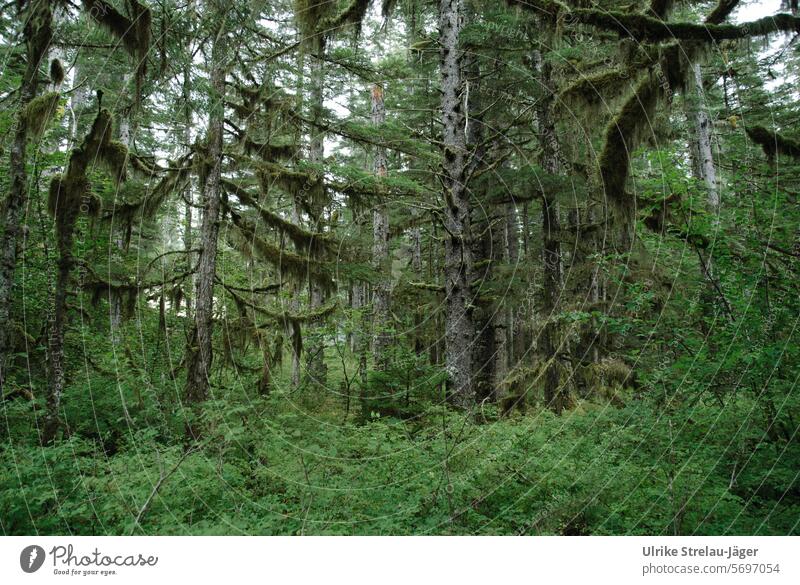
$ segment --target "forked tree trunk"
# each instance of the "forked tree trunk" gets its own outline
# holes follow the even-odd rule
[[[439,40],[441,47],[440,69],[442,82],[443,160],[445,251],[445,365],[447,376],[447,392],[449,400],[458,407],[469,408],[474,404],[472,345],[475,335],[469,286],[472,269],[470,238],[470,213],[469,194],[466,187],[466,145],[464,107],[462,100],[463,81],[462,76],[462,54],[459,39],[464,23],[463,0],[439,0]]]

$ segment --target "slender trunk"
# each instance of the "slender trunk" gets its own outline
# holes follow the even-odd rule
[[[192,234],[193,228],[193,191],[191,182],[189,182],[184,191],[185,204],[183,233],[184,247],[186,251],[186,259],[187,269],[193,268],[193,255],[188,251],[192,249],[193,243],[193,238]],[[184,67],[183,76],[183,94],[184,134],[183,138],[186,148],[190,147],[191,143],[192,114],[190,104],[190,69],[188,65]],[[191,320],[193,308],[191,291],[193,280],[190,280],[191,285],[187,287],[184,296],[187,320]]]
[[[541,336],[541,349],[546,363],[544,395],[546,405],[558,414],[570,406],[571,400],[566,380],[561,380],[561,365],[558,355],[559,344],[558,325],[556,319],[558,300],[562,288],[563,278],[562,254],[560,241],[561,233],[558,202],[555,193],[545,193],[542,199],[542,221],[544,278],[543,295],[543,313],[546,320]],[[557,175],[561,170],[559,145],[551,110],[553,100],[550,88],[551,78],[551,66],[537,55],[544,93],[537,113],[539,122],[539,135],[542,152],[542,167],[545,172]]]
[[[11,352],[11,310],[12,294],[16,269],[18,248],[23,231],[22,216],[28,198],[27,163],[28,127],[24,114],[25,108],[36,96],[38,82],[37,78],[40,64],[48,53],[52,35],[52,13],[49,0],[29,0],[26,14],[21,16],[25,19],[24,34],[26,45],[26,67],[23,73],[20,89],[19,114],[10,151],[9,171],[11,183],[10,190],[5,202],[5,215],[3,223],[3,234],[0,243],[0,391],[4,388],[8,356]]]
[[[712,219],[712,224],[715,234],[719,224],[720,198],[716,169],[713,158],[712,125],[708,112],[704,91],[701,66],[696,62],[693,66],[692,82],[694,87],[696,102],[692,112],[689,116],[690,122],[694,122],[694,135],[691,140],[690,151],[692,155],[693,171],[696,179],[703,182],[706,190],[706,208]],[[718,303],[731,319],[733,319],[733,311],[725,296],[715,269],[711,253],[697,248],[697,252],[703,275],[707,282],[708,295]]]
[[[464,25],[463,0],[439,0],[439,26],[441,50],[440,68],[442,81],[443,160],[445,251],[445,366],[447,374],[447,395],[453,404],[462,408],[470,408],[474,403],[472,346],[475,332],[472,314],[472,301],[469,288],[472,269],[470,238],[470,213],[469,194],[466,187],[466,145],[464,108],[463,104],[462,53],[460,46],[460,34]]]
[[[325,344],[321,327],[314,326],[317,330],[315,335],[310,336],[306,349],[307,373],[309,381],[323,388],[327,386],[327,368],[324,357]],[[324,103],[324,72],[322,54],[323,49],[320,45],[317,49],[318,53],[312,57],[310,64],[312,119],[317,120],[322,119]],[[324,157],[324,133],[312,125],[309,146],[309,162],[316,164],[322,164]],[[309,282],[309,300],[311,311],[320,307],[325,303],[325,293],[319,285],[313,282]],[[316,231],[323,231],[323,218],[325,201],[311,201],[312,217]]]
[[[506,205],[506,259],[508,264],[513,270],[517,270],[519,259],[519,231],[516,206],[513,202]],[[506,362],[506,368],[512,368],[515,364],[515,345],[519,327],[518,319],[515,319],[514,312],[515,306],[509,302],[505,308]]]
[[[388,245],[389,219],[384,193],[379,193],[377,202],[373,211],[373,252],[372,256],[373,266],[379,274],[373,292],[373,329],[374,333],[373,352],[376,369],[385,369],[388,357],[386,353],[391,341],[389,330],[390,310],[390,288],[391,268]],[[376,83],[371,92],[372,124],[378,128],[385,123],[384,89]],[[385,149],[376,146],[374,161],[374,171],[379,180],[387,176],[387,162]]]
[[[53,310],[50,316],[48,346],[49,370],[49,388],[47,398],[42,440],[44,444],[49,444],[55,439],[60,425],[59,412],[65,386],[64,337],[67,313],[67,292],[73,260],[72,249],[77,213],[77,209],[68,209],[55,220],[60,226],[57,230],[57,245],[59,252]]]
[[[190,341],[186,389],[186,397],[188,402],[200,402],[207,398],[209,390],[209,380],[213,358],[212,344],[213,326],[213,306],[221,199],[220,187],[222,163],[225,83],[225,68],[228,49],[225,31],[228,5],[221,0],[216,0],[214,9],[218,16],[219,28],[213,41],[211,69],[210,73],[212,97],[208,133],[207,175],[202,190],[203,216],[199,234],[201,247],[196,278],[194,331]],[[189,429],[191,435],[196,436],[194,429]]]
[[[110,323],[112,341],[117,344],[120,339],[120,329],[122,321],[122,306],[123,300],[120,294],[113,291],[111,293],[111,310]],[[131,146],[131,117],[133,114],[131,107],[125,107],[122,111],[119,120],[119,141],[127,147]],[[125,247],[125,234],[126,227],[122,225],[114,225],[114,241],[117,253],[121,255]],[[124,95],[132,78],[132,74],[128,73],[124,77],[122,84],[122,95]]]
[[[411,231],[412,245],[412,258],[411,265],[414,276],[417,280],[421,280],[422,276],[422,264],[421,229],[418,224],[420,220],[419,212],[415,210],[414,215],[415,224]],[[424,353],[424,341],[422,328],[423,326],[423,314],[418,305],[414,310],[414,351],[417,356],[422,356]]]
[[[696,62],[693,66],[693,81],[697,100],[697,104],[694,112],[695,132],[695,146],[692,150],[695,174],[698,179],[702,180],[705,185],[707,193],[707,203],[708,211],[717,219],[720,202],[716,169],[714,164],[713,155],[711,127],[711,121],[708,115],[707,106],[704,93],[701,68]]]

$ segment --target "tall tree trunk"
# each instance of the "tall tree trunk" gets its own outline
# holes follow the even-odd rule
[[[213,307],[221,200],[221,177],[223,145],[224,103],[227,54],[226,19],[229,5],[223,0],[214,0],[213,9],[216,14],[219,28],[213,40],[211,69],[210,74],[212,97],[209,116],[207,165],[205,181],[202,188],[203,213],[199,236],[201,248],[196,276],[194,330],[190,341],[186,389],[186,397],[188,402],[200,402],[207,398],[209,390],[209,380],[213,358],[212,340],[213,330]],[[189,429],[190,434],[196,435],[195,429]]]
[[[374,333],[373,352],[376,369],[384,370],[388,358],[386,354],[392,338],[389,333],[391,265],[389,259],[388,237],[389,229],[389,217],[384,193],[380,192],[373,213],[373,252],[372,256],[373,266],[379,274],[373,293],[373,329]],[[371,93],[372,124],[379,128],[385,121],[384,89],[380,84],[374,84]],[[387,162],[385,149],[376,146],[374,160],[374,171],[379,180],[387,176]]]
[[[0,391],[4,388],[8,356],[11,351],[11,305],[19,242],[23,231],[22,216],[28,198],[27,163],[28,125],[24,113],[26,107],[36,96],[38,84],[38,72],[41,61],[47,56],[52,36],[53,17],[49,0],[29,0],[26,13],[21,15],[24,20],[24,36],[26,47],[26,65],[20,85],[17,125],[10,151],[9,171],[11,182],[10,190],[5,202],[5,216],[3,222],[3,234],[0,243]]]
[[[719,210],[720,202],[716,169],[714,164],[713,155],[711,125],[704,93],[701,68],[699,63],[694,63],[693,68],[693,81],[697,102],[694,111],[694,123],[695,131],[694,146],[692,150],[695,176],[705,184],[707,195],[707,208],[716,220]]]
[[[556,194],[545,192],[542,201],[542,222],[544,281],[542,310],[546,320],[541,336],[541,350],[546,363],[544,394],[545,401],[549,408],[558,414],[571,405],[571,398],[566,380],[561,379],[561,364],[558,357],[559,339],[559,328],[556,322],[556,312],[563,281],[562,251],[560,242],[561,232],[558,203]],[[553,175],[561,173],[559,145],[551,110],[553,102],[553,95],[551,87],[551,66],[537,54],[538,68],[540,73],[543,93],[537,113],[539,124],[539,138],[542,151],[541,162],[544,171]]]
[[[439,39],[441,47],[440,69],[442,81],[443,160],[445,251],[445,366],[447,374],[447,392],[449,400],[458,407],[469,408],[474,404],[472,345],[475,335],[469,286],[472,269],[470,238],[470,213],[469,194],[465,185],[467,164],[464,107],[463,103],[462,52],[460,46],[460,34],[464,25],[463,0],[439,0]]]
[[[690,141],[694,177],[704,184],[706,191],[706,208],[711,217],[715,233],[719,222],[720,198],[716,169],[713,158],[712,127],[705,96],[700,63],[694,63],[692,81],[695,94],[695,104],[688,116],[694,127],[694,134]],[[715,303],[723,309],[729,318],[733,319],[733,311],[723,291],[714,266],[711,252],[696,248],[703,276],[707,282],[708,294],[712,304]]]
[[[65,385],[64,339],[67,314],[67,292],[73,261],[72,249],[78,208],[70,208],[68,203],[66,208],[57,212],[56,222],[57,246],[59,252],[53,308],[50,318],[48,342],[49,374],[49,385],[42,439],[43,444],[50,444],[56,437],[60,424],[60,407]]]
[[[185,207],[184,212],[183,241],[186,252],[186,263],[188,271],[193,268],[193,255],[190,251],[193,246],[193,190],[191,180],[184,190]],[[190,67],[186,65],[183,72],[183,111],[184,119],[183,140],[186,147],[190,147],[192,139],[191,129],[193,124],[190,100]],[[193,312],[193,295],[190,291],[194,282],[193,277],[184,295],[186,319],[191,321]]]
[[[112,341],[117,344],[120,339],[120,330],[122,322],[122,306],[123,300],[120,294],[113,291],[111,293],[111,312],[110,321]],[[119,141],[127,147],[130,147],[132,138],[132,122],[131,118],[134,114],[132,106],[123,107],[119,120]],[[127,228],[122,225],[115,225],[114,228],[115,233],[113,238],[117,253],[121,255],[126,245],[124,232]],[[132,73],[128,73],[123,77],[121,96],[126,95],[127,88],[133,77]]]
[[[321,327],[312,325],[308,328],[317,328],[316,335],[311,335],[306,346],[307,378],[312,383],[323,388],[327,386],[327,367],[324,354],[325,346]],[[310,91],[312,115],[313,120],[317,121],[322,118],[324,105],[324,78],[323,47],[321,43],[311,59],[310,66],[311,87]],[[319,165],[324,161],[324,134],[316,125],[312,125],[309,146],[309,162]],[[320,308],[325,303],[325,291],[317,284],[309,281],[309,302],[311,310]],[[312,221],[315,225],[315,231],[323,231],[324,227],[323,221],[325,202],[321,201],[312,201],[310,206],[312,210]]]
[[[518,269],[519,255],[519,231],[516,205],[513,203],[507,203],[505,216],[506,224],[505,228],[506,240],[506,248],[505,257],[508,265],[514,270]],[[506,356],[506,368],[512,368],[515,364],[515,348],[516,338],[519,334],[520,324],[520,319],[515,318],[515,304],[507,302],[504,310],[505,314]]]

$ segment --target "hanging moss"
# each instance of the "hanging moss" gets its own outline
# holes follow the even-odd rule
[[[770,161],[774,160],[777,155],[785,155],[800,161],[800,142],[783,136],[762,126],[752,126],[745,129],[750,139],[761,147]]]
[[[356,33],[359,34],[362,22],[370,3],[370,0],[350,0],[348,4],[340,11],[336,14],[328,18],[324,19],[320,22],[319,29],[324,34],[329,34],[332,32],[336,32],[343,27],[350,25],[354,25],[356,29]]]
[[[583,111],[583,107],[587,115],[593,115],[602,107],[608,107],[609,102],[619,97],[631,81],[631,72],[626,68],[615,67],[587,76],[582,76],[572,84],[568,86],[559,93],[555,102],[560,106]]]
[[[381,15],[385,18],[389,18],[392,14],[396,5],[397,0],[382,0],[381,11]]]
[[[800,32],[800,18],[787,14],[779,14],[762,18],[755,21],[738,25],[726,24],[700,24],[680,22],[666,22],[660,19],[640,14],[631,14],[614,11],[603,11],[591,9],[578,9],[571,12],[576,21],[602,29],[616,32],[622,37],[628,37],[640,42],[654,42],[672,40],[694,40],[706,42],[718,42],[724,40],[734,40],[767,35],[779,32]]]
[[[304,44],[314,52],[320,51],[325,46],[325,34],[320,29],[319,24],[335,10],[336,0],[294,0],[294,14],[298,27],[302,34]]]
[[[307,231],[292,222],[285,219],[278,214],[264,208],[257,203],[256,199],[243,188],[232,181],[223,179],[222,184],[225,190],[233,194],[244,204],[256,210],[266,225],[277,229],[288,237],[299,250],[309,253],[314,257],[318,258],[327,253],[335,253],[336,243],[331,241],[326,234]]]
[[[671,12],[673,7],[675,3],[675,0],[651,0],[650,4],[647,10],[654,16],[660,18],[664,18]]]
[[[21,13],[27,4],[27,12],[20,15],[25,23],[24,34],[28,46],[27,57],[29,62],[38,64],[43,61],[52,41],[53,33],[53,22],[51,2],[42,0],[31,0],[26,3],[19,2],[18,7]]]
[[[606,128],[604,142],[599,158],[599,173],[606,196],[619,213],[624,222],[632,221],[635,200],[625,192],[625,187],[630,171],[631,153],[639,147],[652,131],[656,109],[659,102],[671,99],[673,93],[685,87],[690,71],[689,65],[700,47],[691,44],[688,48],[676,43],[672,43],[662,49],[659,62],[645,77],[640,80],[636,88]]]
[[[50,82],[55,86],[59,86],[63,83],[65,76],[65,72],[60,60],[56,58],[51,60],[50,67]]]
[[[37,97],[30,101],[22,112],[22,116],[26,124],[29,131],[35,139],[40,137],[49,123],[54,117],[58,109],[59,101],[61,96],[59,92],[50,92]]]
[[[296,158],[298,154],[298,147],[294,144],[277,145],[255,141],[245,136],[242,141],[245,154],[255,155],[259,156],[262,160],[269,162],[274,162],[278,160],[286,160]]]
[[[163,204],[171,194],[182,191],[188,181],[193,168],[191,162],[192,154],[190,153],[170,163],[168,172],[154,186],[144,187],[141,183],[130,185],[135,193],[127,194],[125,189],[118,191],[123,203],[115,205],[113,209],[104,218],[129,227],[126,233],[130,233],[130,228],[135,221],[143,221],[153,219]]]
[[[51,181],[48,196],[48,209],[56,220],[56,230],[60,240],[68,241],[79,214],[83,213],[94,217],[99,213],[101,206],[99,198],[91,192],[91,185],[87,175],[90,164],[99,161],[107,168],[114,179],[120,181],[125,179],[125,169],[127,150],[121,145],[110,140],[112,125],[112,117],[108,110],[104,109],[99,111],[89,131],[80,145],[72,150],[65,173],[54,177]]]
[[[230,215],[239,237],[232,240],[232,245],[238,250],[247,256],[256,256],[276,267],[283,276],[300,283],[310,280],[317,284],[326,291],[333,290],[333,281],[325,264],[307,257],[288,251],[257,236],[255,227],[234,211],[230,211]]]
[[[309,324],[319,322],[332,315],[338,306],[338,301],[334,301],[320,307],[302,312],[293,312],[276,310],[272,310],[266,307],[259,307],[257,312],[269,318],[274,322],[284,322],[289,323],[293,326],[303,324]],[[260,329],[269,328],[273,323],[257,324],[256,328]]]
[[[604,30],[615,32],[622,37],[631,38],[640,42],[653,42],[673,40],[694,40],[708,43],[726,40],[734,40],[783,32],[789,33],[800,32],[800,19],[789,14],[778,14],[762,18],[752,22],[735,25],[727,24],[719,24],[733,9],[735,5],[732,0],[721,0],[704,24],[680,22],[665,22],[660,14],[655,17],[639,13],[583,8],[570,9],[564,4],[555,0],[507,0],[508,4],[523,7],[552,22],[568,21],[572,24],[583,24]],[[658,11],[667,12],[671,0],[654,0],[651,5]]]
[[[89,16],[104,28],[113,36],[122,42],[124,47],[131,56],[135,56],[139,54],[139,44],[135,34],[134,25],[127,17],[115,9],[110,3],[103,0],[83,0],[83,5]]]
[[[136,97],[137,103],[141,96],[141,86],[146,70],[147,57],[150,49],[151,41],[152,15],[150,9],[136,0],[126,0],[126,5],[130,18],[117,11],[110,3],[104,0],[83,0],[83,6],[88,15],[120,42],[126,51],[136,61]]]
[[[303,163],[291,168],[278,164],[266,161],[261,161],[256,164],[257,173],[264,184],[274,184],[287,193],[309,213],[327,201],[325,186],[320,169],[316,166]]]

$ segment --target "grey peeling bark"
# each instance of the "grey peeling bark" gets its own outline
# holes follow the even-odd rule
[[[22,219],[28,196],[27,161],[28,127],[23,115],[19,115],[10,151],[9,170],[11,185],[5,204],[4,230],[0,246],[0,390],[4,387],[8,354],[11,352],[11,325],[10,320],[12,293],[17,261],[17,253],[23,230]],[[18,109],[20,113],[36,97],[39,65],[48,53],[52,32],[52,14],[49,0],[31,0],[28,4],[28,9],[25,18],[24,36],[26,45],[26,66],[22,77]]]
[[[541,336],[541,348],[543,356],[546,361],[544,396],[546,405],[558,414],[570,406],[571,400],[566,381],[561,381],[561,367],[558,359],[558,328],[555,322],[555,315],[563,280],[562,254],[560,240],[560,227],[559,208],[556,196],[546,192],[542,198],[542,221],[544,278],[543,295],[543,311],[546,321]],[[552,174],[558,174],[561,170],[559,145],[551,110],[553,102],[552,93],[550,89],[551,77],[550,65],[539,58],[539,68],[544,93],[537,114],[539,125],[539,137],[542,150],[541,160],[543,171]]]
[[[464,24],[462,0],[439,0],[439,26],[441,50],[440,66],[442,91],[444,213],[443,222],[445,230],[445,362],[448,398],[456,407],[469,408],[476,402],[473,381],[472,344],[475,336],[469,286],[472,269],[472,261],[470,245],[470,217],[469,194],[466,187],[466,137],[464,131],[464,115],[462,103],[462,54],[459,44],[460,33]]]
[[[373,350],[376,368],[380,370],[385,369],[388,357],[387,352],[391,339],[388,329],[390,318],[390,288],[391,266],[389,262],[389,249],[388,245],[389,223],[388,212],[384,193],[377,193],[378,199],[373,210],[373,266],[378,272],[378,278],[373,291],[373,329],[374,333]],[[371,90],[371,115],[373,125],[377,127],[385,123],[384,89],[377,83]],[[387,162],[385,150],[381,147],[376,147],[374,162],[374,172],[379,179],[387,176]]]
[[[716,172],[713,157],[711,125],[704,94],[701,67],[696,62],[693,66],[693,82],[697,100],[697,104],[694,112],[695,142],[692,151],[695,175],[698,179],[702,180],[706,188],[707,196],[707,206],[709,213],[713,213],[715,220],[718,214],[720,203]]]
[[[699,63],[694,63],[692,81],[695,92],[696,103],[689,117],[694,126],[694,135],[691,140],[691,146],[690,151],[692,155],[693,171],[696,179],[702,181],[706,190],[706,209],[712,217],[712,223],[714,227],[718,226],[720,209],[720,197],[715,165],[713,159],[712,126],[705,97],[702,76],[702,71]],[[697,252],[700,262],[701,270],[709,288],[709,294],[716,298],[729,317],[733,319],[733,312],[723,292],[715,270],[712,255],[697,248]]]
[[[223,148],[224,101],[227,52],[226,24],[227,9],[222,0],[218,0],[214,7],[221,24],[213,42],[210,78],[212,95],[211,109],[209,117],[207,164],[209,169],[202,190],[203,213],[199,236],[201,249],[199,256],[195,287],[195,302],[194,329],[190,342],[185,394],[188,402],[201,402],[209,396],[209,379],[213,358],[212,338],[213,332],[213,305],[221,200],[220,188]],[[192,435],[196,434],[194,429],[188,429]]]

